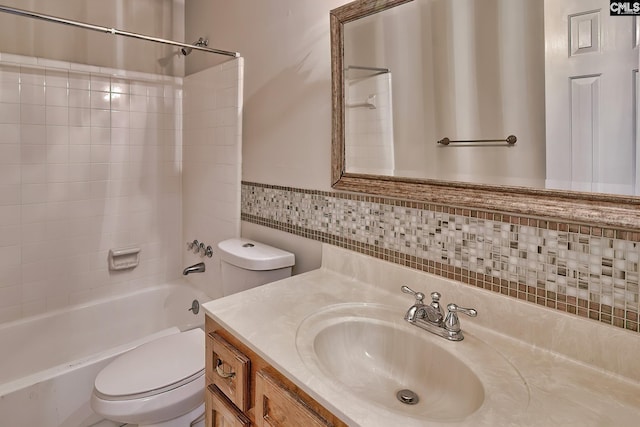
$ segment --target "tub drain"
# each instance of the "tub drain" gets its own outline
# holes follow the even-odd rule
[[[402,403],[409,405],[414,405],[418,403],[419,399],[418,395],[414,392],[408,389],[403,389],[399,391],[398,391],[396,395],[397,399]]]

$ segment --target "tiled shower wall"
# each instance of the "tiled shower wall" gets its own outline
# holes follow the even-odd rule
[[[243,93],[243,58],[238,58],[188,76],[184,78],[183,117],[184,122],[183,165],[183,224],[184,242],[197,240],[215,248],[212,259],[186,250],[182,253],[183,265],[187,266],[205,261],[206,269],[204,273],[187,275],[187,280],[214,298],[223,296],[216,243],[226,239],[240,236],[241,152]]]
[[[138,287],[160,283],[179,276],[181,239],[181,113],[182,79],[178,79],[5,54],[0,54],[0,322],[6,321]],[[136,269],[120,272],[110,272],[107,267],[108,249],[140,246],[141,263]]]
[[[318,191],[243,182],[242,191],[242,219],[342,247],[393,262],[558,310],[638,332],[640,233],[579,224],[571,224],[510,215],[498,212],[453,208],[437,205],[362,195]]]
[[[346,80],[346,87],[347,99],[345,113],[345,132],[350,143],[345,152],[345,162],[350,165],[350,171],[354,173],[379,173],[385,175],[395,175],[393,114],[392,107],[392,82],[391,71],[386,73]]]

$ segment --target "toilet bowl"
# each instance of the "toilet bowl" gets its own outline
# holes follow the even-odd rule
[[[95,413],[109,420],[147,427],[187,427],[204,413],[205,367],[205,341],[204,332],[199,328],[163,337],[140,346],[115,359],[97,375],[91,400],[91,406]]]

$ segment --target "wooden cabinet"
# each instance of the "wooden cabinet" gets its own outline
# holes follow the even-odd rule
[[[261,369],[256,376],[256,402],[255,419],[257,427],[279,427],[290,426],[323,427],[331,426],[331,424],[312,409],[296,394],[291,392],[285,385],[265,371]]]
[[[251,423],[248,417],[237,408],[216,385],[209,385],[207,388],[205,403],[206,407],[206,427],[249,427]]]
[[[269,427],[347,427],[343,422],[313,399],[217,323],[207,316],[206,321],[206,376],[207,380],[206,399],[206,427],[244,427],[248,426]]]
[[[206,363],[207,381],[214,385],[224,393],[241,411],[245,411],[249,409],[249,377],[250,359],[229,343],[217,333],[213,332],[207,335],[207,358]]]

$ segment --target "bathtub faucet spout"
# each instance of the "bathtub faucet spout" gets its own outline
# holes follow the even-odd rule
[[[187,275],[191,273],[200,273],[205,272],[205,266],[204,262],[200,262],[200,263],[195,264],[184,269],[183,271],[183,275]]]

